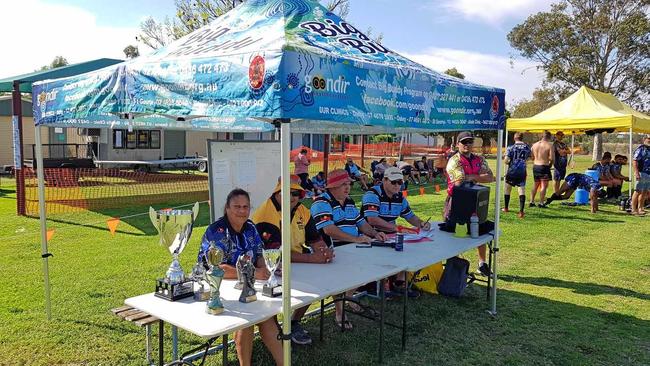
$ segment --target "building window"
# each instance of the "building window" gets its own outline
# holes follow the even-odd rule
[[[135,130],[130,132],[127,130],[113,130],[113,149],[160,149],[161,132],[158,130]]]

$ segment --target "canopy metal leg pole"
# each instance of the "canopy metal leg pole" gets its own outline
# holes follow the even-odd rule
[[[490,314],[494,316],[496,315],[496,303],[497,281],[497,269],[500,233],[500,201],[502,184],[501,183],[502,151],[501,147],[503,144],[503,130],[498,130],[498,143],[499,149],[497,149],[496,180],[495,216],[494,234],[493,253],[492,281],[491,294],[490,296],[491,300],[491,307]]]
[[[575,134],[572,134],[571,139],[571,149],[570,162],[569,166],[574,166],[574,150],[575,138]]]
[[[282,251],[282,286],[283,308],[283,332],[285,336],[291,335],[291,286],[290,282],[291,274],[291,245],[290,241],[291,237],[290,228],[290,175],[289,164],[290,142],[290,119],[282,119],[280,124],[281,130],[281,211],[282,218],[281,225]],[[283,344],[284,366],[291,366],[291,342],[290,337],[283,337]]]
[[[51,321],[51,303],[49,277],[48,257],[52,254],[48,254],[47,237],[46,210],[45,205],[44,171],[42,150],[41,133],[41,126],[35,126],[35,137],[36,151],[35,149],[37,168],[38,185],[39,207],[39,214],[41,234],[41,248],[43,263],[45,294],[45,299],[47,319]]]
[[[629,140],[628,171],[629,182],[628,187],[628,197],[631,198],[632,196],[632,188],[634,184],[635,180],[635,176],[633,174],[632,169],[633,139],[633,132],[632,127],[630,127],[629,134]]]

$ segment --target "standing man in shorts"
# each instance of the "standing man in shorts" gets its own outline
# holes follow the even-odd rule
[[[635,190],[632,197],[632,202],[631,213],[634,215],[645,215],[644,204],[650,193],[650,133],[644,137],[643,144],[636,149],[633,155],[633,168],[636,179],[636,183]]]
[[[560,187],[561,181],[565,179],[567,166],[568,162],[568,157],[567,157],[570,152],[570,150],[564,142],[563,143],[564,134],[561,130],[555,133],[555,140],[553,144],[554,156],[554,176],[553,174],[554,182],[554,192],[557,193]]]
[[[509,205],[512,187],[514,186],[518,187],[519,199],[519,209],[518,218],[524,218],[525,196],[525,189],[527,174],[527,161],[531,156],[531,150],[529,146],[522,141],[523,137],[523,133],[517,131],[514,135],[514,144],[508,147],[506,151],[505,162],[508,166],[505,178],[505,186],[504,205],[503,212],[509,212]]]
[[[547,208],[545,201],[546,191],[548,187],[548,183],[551,179],[551,167],[554,161],[553,145],[551,142],[551,134],[549,131],[545,131],[541,140],[532,145],[532,151],[534,163],[533,168],[534,184],[531,195],[530,207],[535,207],[535,199],[538,189],[540,194],[538,207],[543,208]]]

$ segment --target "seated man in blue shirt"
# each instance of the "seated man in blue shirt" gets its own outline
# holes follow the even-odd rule
[[[348,173],[350,177],[354,181],[358,181],[361,185],[363,190],[368,190],[368,177],[363,170],[363,169],[358,166],[351,158],[347,158],[347,161],[345,165],[345,169]]]
[[[311,179],[312,183],[314,187],[315,194],[318,195],[324,192],[326,183],[325,179],[325,175],[323,171],[321,171]]]
[[[371,243],[372,239],[383,241],[387,239],[385,234],[372,228],[361,215],[354,202],[349,196],[351,181],[347,172],[342,169],[336,169],[329,173],[325,192],[316,198],[311,208],[311,215],[325,243],[332,248],[350,243]],[[336,322],[339,327],[346,329],[352,329],[352,324],[346,319],[342,318],[342,302],[336,302]],[[346,296],[351,296],[354,290],[346,292]],[[351,304],[352,309],[359,312],[361,308],[356,308]]]
[[[389,233],[393,233],[397,231],[396,221],[397,217],[401,217],[414,226],[426,230],[430,230],[430,223],[422,221],[419,217],[412,212],[407,200],[401,193],[401,187],[405,178],[399,168],[392,167],[385,170],[382,182],[380,184],[373,187],[365,193],[362,199],[362,214],[367,221],[371,225],[377,230]],[[402,272],[393,283],[393,289],[395,293],[403,293],[404,277]],[[417,297],[419,294],[413,291],[408,294],[412,297]]]
[[[601,186],[599,182],[593,178],[584,174],[578,173],[573,173],[568,175],[557,193],[552,194],[552,196],[546,200],[546,206],[555,200],[565,200],[571,197],[574,191],[580,188],[590,191],[591,213],[596,213],[598,210],[598,191],[600,190]]]

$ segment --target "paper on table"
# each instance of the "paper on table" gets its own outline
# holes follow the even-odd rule
[[[249,153],[240,153],[238,157],[238,184],[243,185],[247,185],[256,183],[256,164],[255,157]]]
[[[230,170],[230,161],[223,159],[213,160],[213,167],[212,172],[215,185],[228,185],[231,183]]]
[[[404,237],[404,241],[417,241],[422,239],[425,238],[432,240],[434,235],[434,230],[430,230],[428,231],[421,229],[419,233],[413,233],[405,234]]]

